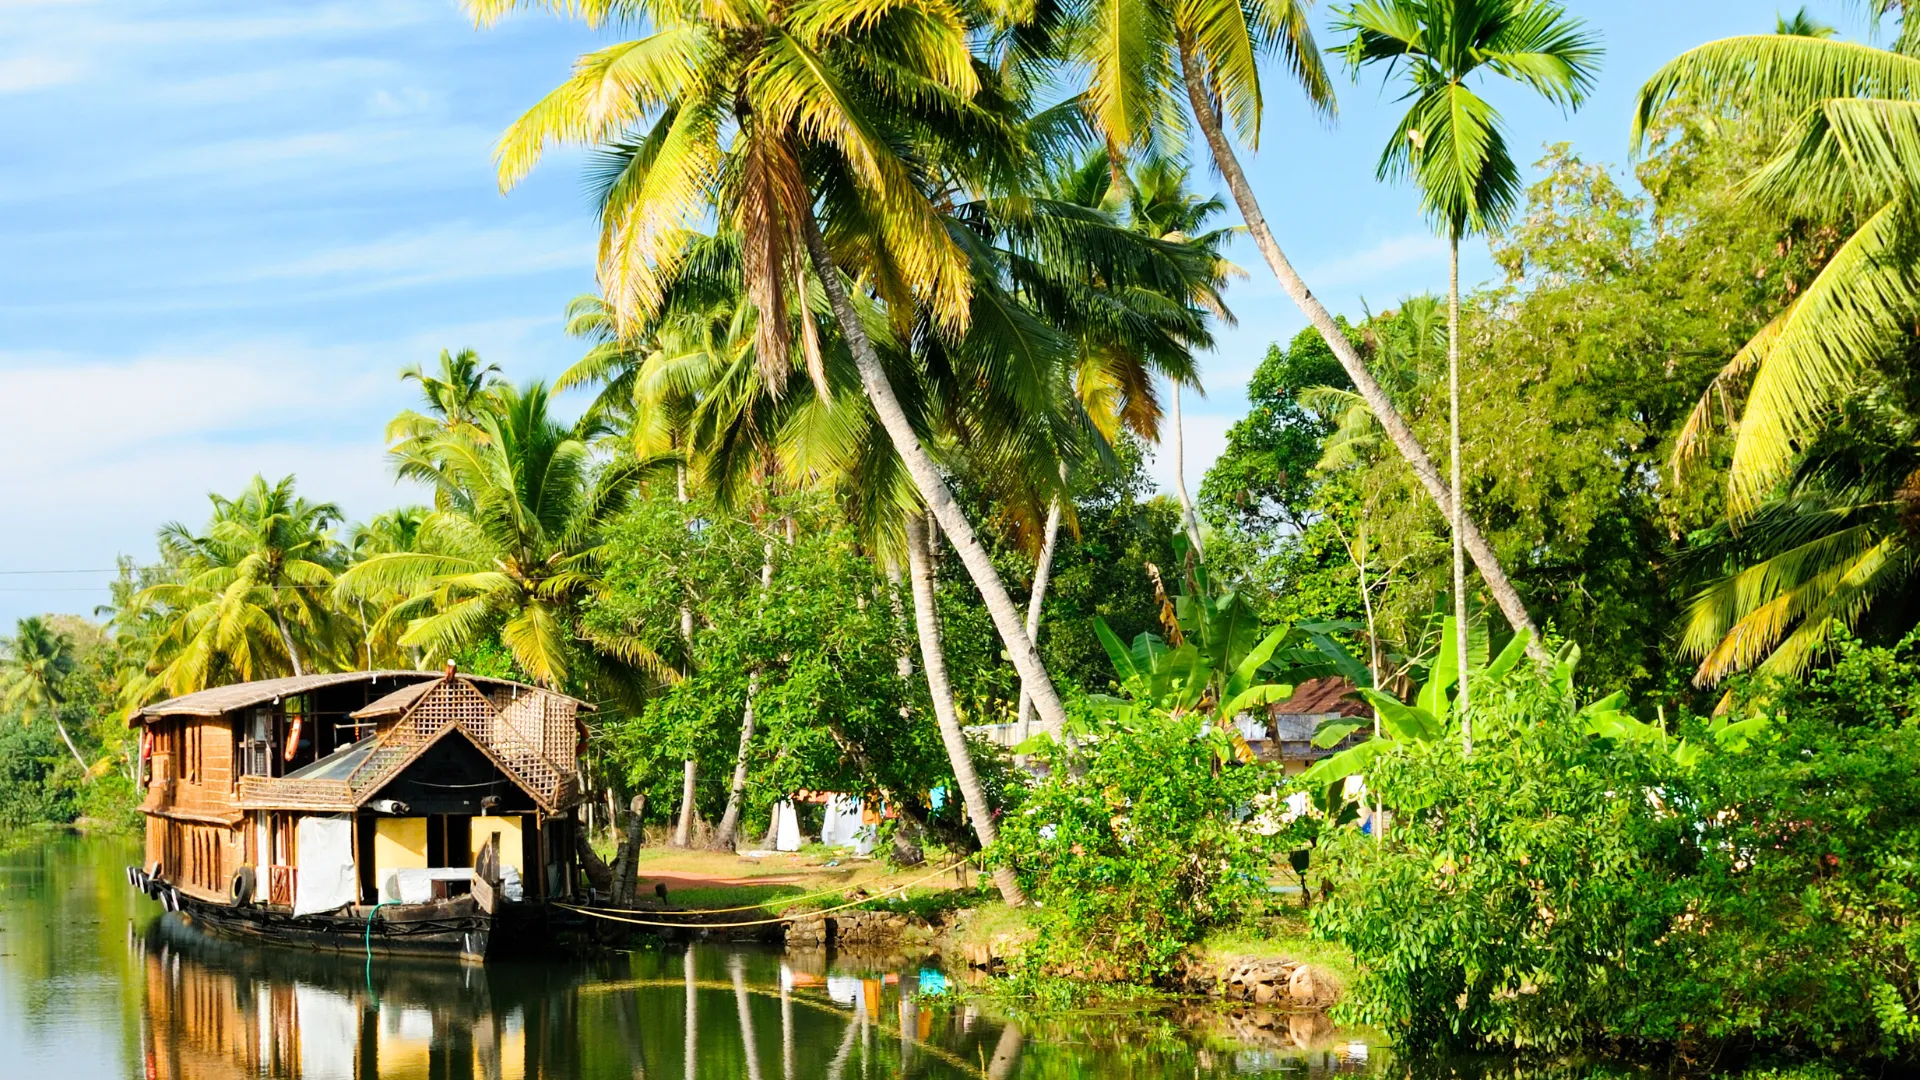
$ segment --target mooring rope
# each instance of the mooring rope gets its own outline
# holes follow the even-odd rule
[[[757,920],[724,922],[710,925],[729,928],[769,925],[821,917],[860,906],[934,879],[963,865],[969,860],[964,858],[915,880],[892,887],[874,895],[822,910]],[[602,919],[642,926],[672,928],[686,928],[700,924],[643,920],[602,909],[554,901],[554,906]],[[769,905],[764,903],[733,908],[686,911],[670,913],[681,916],[728,913],[734,911],[760,909]],[[839,889],[815,895],[829,895]]]

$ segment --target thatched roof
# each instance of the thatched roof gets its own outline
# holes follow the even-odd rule
[[[215,687],[146,706],[132,716],[130,724],[146,723],[162,717],[179,716],[216,717],[230,712],[325,688],[364,683],[376,688],[384,684],[398,684],[396,689],[354,715],[359,716],[387,715],[389,711],[372,711],[405,692],[412,695],[400,706],[401,710],[430,685],[444,676],[439,671],[383,670],[330,673],[294,676]],[[483,690],[516,689],[534,693],[538,688],[508,680],[465,674],[460,676]],[[590,710],[594,707],[579,701],[578,706]]]

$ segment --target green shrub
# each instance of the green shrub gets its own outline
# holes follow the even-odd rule
[[[1131,723],[1109,725],[1071,749],[1056,747],[1050,751],[1050,771],[1001,826],[1001,852],[1018,867],[1029,896],[1039,903],[1036,964],[1091,974],[1149,980],[1171,973],[1179,954],[1209,930],[1264,910],[1277,841],[1242,820],[1258,796],[1272,791],[1279,779],[1271,766],[1221,765],[1216,736],[1197,737],[1203,719],[1142,709]]]
[[[1902,652],[1848,647],[1839,665],[1802,686],[1749,687],[1737,708],[1767,714],[1767,728],[1743,745],[1722,746],[1695,720],[1682,725],[1691,752],[1673,754],[1676,745],[1604,739],[1585,733],[1568,699],[1544,682],[1521,677],[1476,701],[1474,754],[1463,761],[1455,739],[1381,758],[1369,779],[1393,815],[1384,843],[1346,829],[1321,840],[1335,888],[1314,915],[1316,931],[1349,947],[1361,971],[1341,1008],[1347,1018],[1389,1027],[1410,1044],[1545,1048],[1606,1044],[1668,1049],[1730,1063],[1744,1053],[1838,1055],[1910,1063],[1920,1051],[1920,931],[1912,920],[1920,884],[1920,728],[1912,714],[1919,677]]]
[[[1321,838],[1322,874],[1331,874],[1332,894],[1314,910],[1315,929],[1351,949],[1360,972],[1341,1008],[1348,1019],[1386,1027],[1414,1043],[1555,1048],[1580,1043],[1634,1005],[1671,914],[1662,895],[1646,895],[1647,853],[1676,842],[1679,822],[1662,818],[1646,794],[1664,782],[1657,751],[1602,742],[1581,732],[1571,704],[1543,680],[1516,679],[1504,701],[1485,693],[1477,699],[1474,753],[1464,760],[1458,738],[1442,739],[1379,758],[1368,780],[1393,815],[1383,843],[1349,828]]]
[[[47,720],[25,725],[11,717],[0,728],[0,825],[17,826],[42,822],[71,822],[78,812],[75,797],[79,770]]]

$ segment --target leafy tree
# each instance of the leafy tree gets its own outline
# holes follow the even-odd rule
[[[1303,392],[1319,387],[1339,387],[1346,381],[1338,362],[1315,328],[1298,333],[1287,347],[1272,344],[1247,386],[1249,412],[1229,429],[1226,448],[1203,479],[1199,505],[1212,525],[1271,542],[1308,527],[1324,442],[1335,427],[1303,400]],[[1342,320],[1343,333],[1355,334]]]
[[[48,716],[83,774],[88,774],[88,766],[67,730],[60,714],[66,700],[65,683],[76,667],[75,647],[71,637],[54,629],[40,616],[19,619],[14,637],[0,642],[0,702],[17,713],[24,724],[42,713]]]
[[[1915,557],[1899,531],[1846,508],[1859,502],[1900,503],[1899,484],[1868,478],[1857,495],[1835,490],[1856,467],[1802,459],[1835,424],[1893,424],[1864,436],[1870,442],[1898,441],[1903,412],[1871,405],[1876,385],[1899,385],[1913,378],[1920,281],[1909,253],[1916,238],[1913,210],[1920,183],[1912,164],[1920,138],[1920,113],[1911,99],[1920,83],[1920,24],[1899,4],[1879,3],[1875,11],[1902,10],[1901,32],[1890,51],[1802,32],[1736,37],[1703,45],[1670,62],[1643,87],[1635,122],[1635,142],[1660,144],[1690,108],[1725,114],[1721,139],[1778,138],[1777,150],[1739,186],[1760,210],[1785,217],[1833,218],[1837,207],[1851,212],[1850,235],[1830,250],[1811,279],[1787,296],[1706,388],[1675,447],[1675,471],[1711,452],[1718,423],[1738,417],[1725,485],[1730,528],[1759,525],[1758,544],[1745,548],[1752,560],[1698,595],[1691,605],[1685,648],[1704,659],[1695,679],[1703,684],[1763,662],[1772,671],[1798,672],[1833,638],[1878,605],[1895,604],[1910,593]]]

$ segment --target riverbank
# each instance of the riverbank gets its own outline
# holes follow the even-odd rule
[[[640,905],[635,914],[684,925],[642,928],[666,941],[686,938],[759,941],[801,951],[829,948],[931,953],[983,976],[1020,976],[1010,984],[1015,991],[1074,1000],[1131,995],[1145,989],[1195,999],[1323,1011],[1338,1001],[1353,975],[1352,960],[1339,946],[1313,939],[1303,914],[1290,912],[1259,917],[1211,935],[1186,950],[1171,976],[1149,986],[1127,980],[1090,957],[1085,964],[1036,959],[1032,945],[1041,933],[1035,908],[1007,908],[983,878],[963,864],[944,870],[938,857],[919,867],[903,868],[829,849],[808,852],[734,854],[654,847],[637,854]]]

